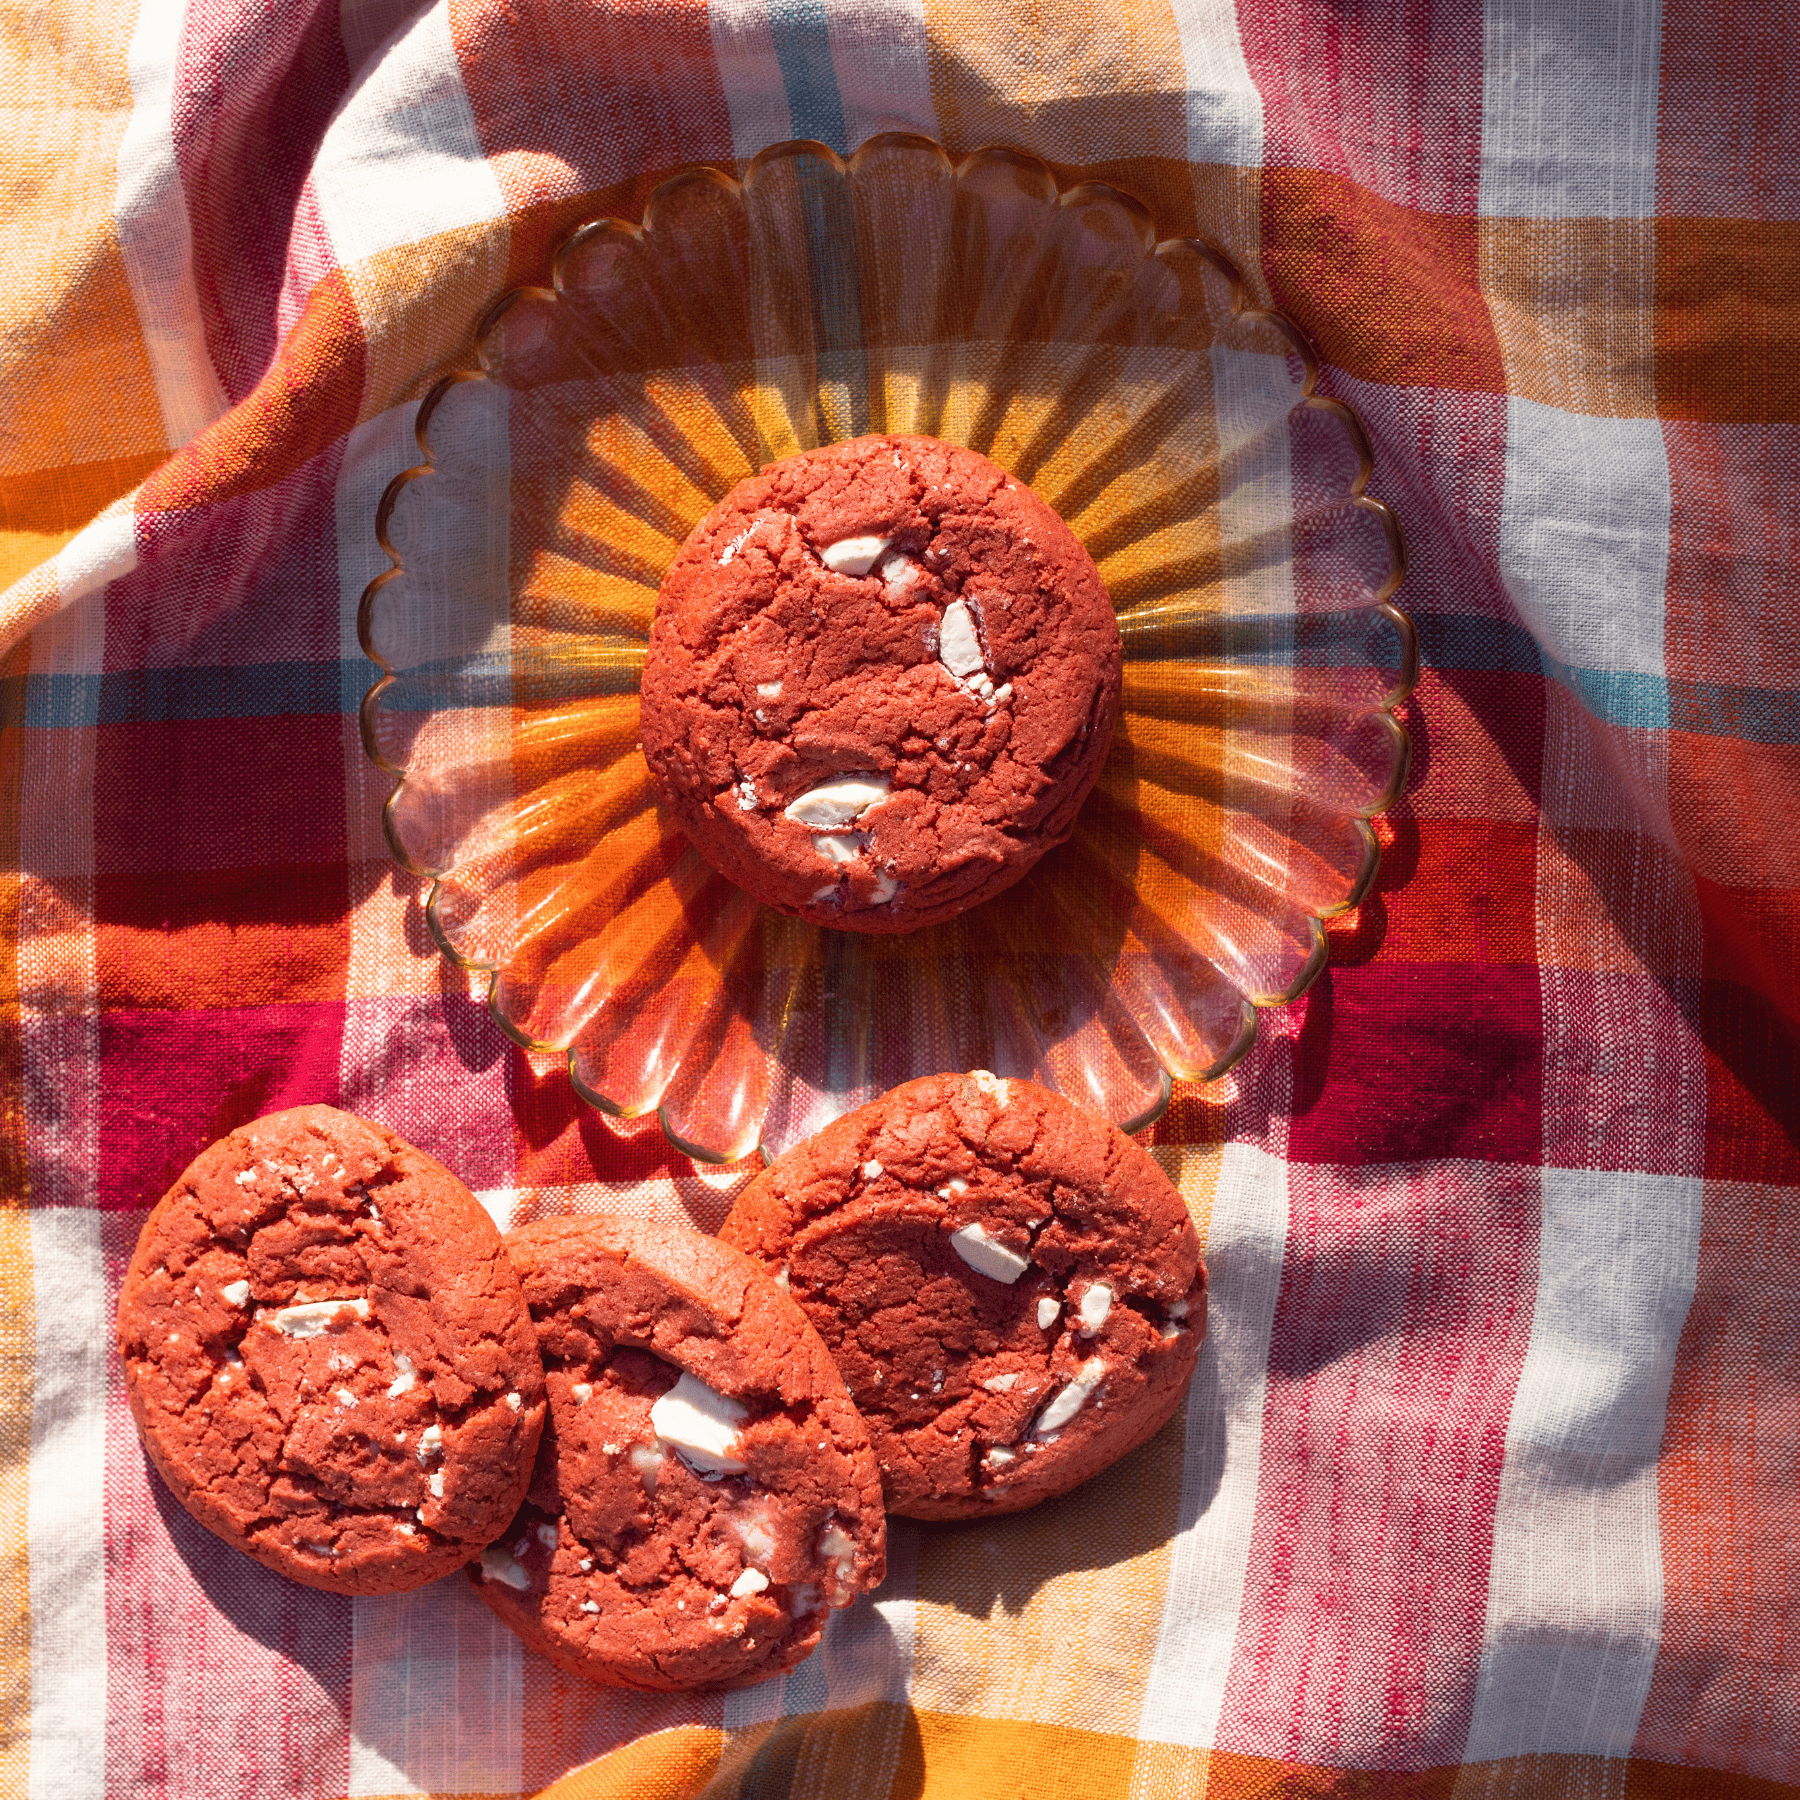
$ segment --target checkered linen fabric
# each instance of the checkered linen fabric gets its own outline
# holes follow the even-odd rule
[[[0,863],[0,1247],[0,1791],[43,1800],[440,1794],[1138,1800],[1263,1795],[1770,1797],[1800,1793],[1800,706],[1800,69],[1784,9],[1687,0],[1238,1],[672,0],[54,0],[8,13],[0,220]],[[807,135],[842,149],[887,128],[1034,148],[1067,179],[1111,178],[1151,203],[1164,234],[1208,233],[1310,331],[1375,441],[1377,485],[1406,523],[1425,670],[1409,718],[1417,756],[1375,893],[1333,936],[1332,968],[1219,1090],[1182,1089],[1150,1139],[1207,1237],[1213,1326],[1184,1420],[1091,1487],[997,1529],[896,1525],[885,1593],[835,1619],[822,1652],[785,1679],[723,1698],[627,1696],[569,1680],[520,1648],[458,1584],[355,1603],[298,1589],[214,1543],[159,1488],[136,1446],[109,1343],[112,1296],[145,1208],[206,1140],[270,1108],[323,1098],[382,1119],[454,1166],[498,1208],[626,1205],[716,1222],[744,1172],[696,1170],[650,1133],[621,1138],[503,1040],[422,932],[415,884],[389,864],[357,731],[356,597],[383,562],[368,526],[383,483],[412,460],[411,407],[489,300],[586,215],[634,212],[672,169]]]

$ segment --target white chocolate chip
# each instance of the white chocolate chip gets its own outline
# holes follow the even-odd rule
[[[884,1173],[883,1166],[879,1160],[871,1159],[863,1163],[862,1170],[863,1177],[868,1180],[873,1180],[878,1178]]]
[[[439,1470],[432,1473],[428,1481],[428,1489],[432,1497],[442,1499],[444,1492],[445,1477],[443,1472]]]
[[[962,679],[983,670],[984,660],[974,620],[967,604],[960,599],[951,602],[944,611],[938,630],[940,663],[955,677]]]
[[[842,866],[855,862],[866,846],[869,834],[857,832],[818,833],[812,841],[815,852],[830,864]]]
[[[1184,1296],[1168,1304],[1165,1309],[1168,1316],[1173,1319],[1184,1319],[1187,1315],[1190,1307]]]
[[[1038,1325],[1041,1330],[1049,1330],[1057,1323],[1061,1310],[1061,1304],[1054,1299],[1046,1297],[1039,1300],[1037,1304],[1036,1315]]]
[[[1182,1326],[1172,1321],[1164,1321],[1160,1328],[1160,1334],[1163,1341],[1170,1342],[1184,1334]]]
[[[821,561],[834,572],[860,577],[867,574],[888,548],[891,540],[884,537],[858,536],[835,541],[820,553]]]
[[[1004,1108],[1008,1102],[1009,1084],[1007,1080],[997,1077],[987,1070],[976,1070],[971,1072],[971,1078],[979,1091],[993,1099],[997,1107]]]
[[[583,1558],[578,1562],[578,1567],[581,1572],[591,1572],[593,1565],[592,1558]]]
[[[1017,1383],[1021,1377],[1019,1371],[1012,1371],[984,1379],[980,1384],[985,1390],[998,1393],[1010,1391]]]
[[[516,1412],[522,1409],[522,1396],[516,1392],[509,1392],[504,1397],[505,1403],[508,1407]]]
[[[1012,684],[1008,682],[1000,685],[993,693],[992,700],[995,705],[1003,704],[1011,698],[1013,691]]]
[[[778,1269],[773,1278],[774,1285],[784,1292],[790,1292],[790,1280],[788,1266],[784,1264]]]
[[[1083,1337],[1092,1337],[1102,1328],[1110,1312],[1114,1298],[1114,1289],[1109,1283],[1096,1281],[1087,1286],[1079,1305],[1080,1331]]]
[[[816,890],[811,896],[810,903],[817,905],[836,901],[839,897],[837,885],[833,884]]]
[[[433,1456],[441,1454],[443,1446],[443,1431],[436,1423],[426,1427],[421,1433],[416,1455],[421,1462],[425,1462]]]
[[[869,905],[885,905],[895,897],[899,890],[899,882],[892,870],[886,870],[878,873],[869,898]]]
[[[950,1235],[951,1246],[967,1265],[986,1277],[1009,1284],[1017,1281],[1030,1265],[1028,1259],[988,1236],[979,1222],[965,1226]]]
[[[748,777],[742,777],[736,785],[736,802],[739,810],[748,811],[756,810],[759,803],[753,780]]]
[[[733,1454],[738,1440],[737,1426],[748,1416],[748,1409],[711,1388],[692,1374],[683,1372],[675,1385],[657,1400],[651,1410],[651,1423],[660,1444],[671,1448],[703,1478],[714,1479],[726,1474],[743,1472],[748,1466]]]
[[[219,1290],[221,1297],[233,1306],[241,1308],[249,1304],[251,1293],[249,1281],[240,1279],[225,1286]]]
[[[340,1312],[347,1309],[357,1318],[365,1320],[369,1317],[369,1303],[366,1298],[325,1300],[294,1305],[278,1310],[267,1317],[265,1322],[282,1334],[298,1339],[309,1339],[323,1335],[336,1320]]]
[[[396,1377],[387,1390],[387,1397],[391,1399],[399,1397],[412,1389],[416,1384],[416,1374],[414,1366],[404,1352],[396,1352],[393,1360],[397,1372]]]
[[[595,1614],[599,1613],[601,1609],[597,1603],[591,1600],[586,1600],[582,1602],[581,1610],[587,1614]]]
[[[346,1388],[340,1387],[335,1392],[335,1396],[341,1408],[346,1409],[354,1408],[359,1404],[356,1395]]]
[[[937,1190],[938,1196],[947,1199],[967,1191],[968,1183],[960,1178],[952,1178],[947,1184]]]
[[[765,1591],[769,1585],[769,1577],[759,1569],[752,1567],[747,1567],[741,1571],[729,1590],[731,1598],[742,1598]]]
[[[766,1562],[772,1558],[775,1550],[775,1540],[764,1515],[757,1515],[736,1523],[736,1529],[750,1558],[755,1561]]]
[[[850,1585],[854,1574],[855,1542],[834,1517],[829,1519],[821,1535],[819,1549],[820,1558],[832,1561],[838,1591],[831,1598],[834,1606],[846,1605],[855,1597]]]
[[[577,1405],[585,1404],[592,1395],[592,1385],[585,1382],[579,1382],[571,1385],[569,1392],[571,1397]]]
[[[891,781],[879,773],[868,772],[842,776],[817,785],[798,796],[784,810],[784,817],[812,829],[831,830],[850,824],[868,810],[886,799],[891,792]]]
[[[663,1458],[660,1450],[649,1444],[639,1443],[632,1446],[629,1455],[630,1462],[642,1481],[647,1494],[653,1498],[656,1492],[659,1473]]]
[[[479,1563],[484,1580],[498,1582],[520,1591],[528,1591],[532,1585],[529,1573],[502,1545],[491,1545],[481,1552]]]
[[[783,682],[778,680],[773,682],[757,684],[755,691],[758,698],[765,700],[775,700],[780,698],[783,690]]]
[[[541,1523],[535,1527],[534,1534],[540,1544],[553,1551],[557,1546],[559,1541],[559,1531],[557,1525]]]
[[[984,1465],[990,1468],[998,1468],[1016,1459],[1016,1452],[1003,1446],[994,1446],[987,1451],[983,1459]]]
[[[1043,1439],[1049,1438],[1075,1417],[1104,1379],[1106,1365],[1100,1357],[1094,1357],[1080,1367],[1076,1375],[1046,1406],[1033,1426],[1033,1435]]]
[[[238,1172],[234,1175],[234,1180],[237,1185],[248,1187],[254,1185],[256,1178],[253,1170],[246,1169]]]
[[[301,1548],[313,1554],[330,1559],[337,1559],[341,1553],[336,1547],[326,1544],[317,1543],[301,1539],[299,1543]]]

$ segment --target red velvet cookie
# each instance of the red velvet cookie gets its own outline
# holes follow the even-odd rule
[[[264,1117],[205,1149],[146,1219],[120,1295],[116,1324],[129,1404],[149,1455],[177,1497],[203,1525],[261,1562],[305,1584],[342,1593],[376,1593],[420,1586],[457,1568],[501,1530],[524,1494],[545,1414],[542,1370],[519,1285],[492,1221],[467,1188],[442,1166],[383,1128],[326,1106],[308,1106]]]
[[[1176,1410],[1194,1368],[1205,1327],[1206,1277],[1197,1236],[1181,1197],[1148,1153],[1112,1126],[1038,1087],[981,1073],[921,1078],[842,1118],[780,1158],[745,1190],[720,1232],[784,1283],[826,1341],[871,1432],[891,1512],[931,1520],[1016,1511],[1077,1485],[1151,1436]]]
[[[924,437],[872,436],[791,457],[742,482],[694,529],[662,583],[642,685],[642,745],[664,803],[707,860],[762,901],[825,926],[898,933],[949,918],[1007,887],[1068,833],[1109,747],[1120,699],[1121,643],[1109,597],[1083,546],[1042,500],[981,455]]]
[[[694,1231],[592,1216],[537,1222],[506,1238],[538,1331],[552,1411],[530,1492],[518,1518],[471,1572],[483,1601],[528,1644],[568,1671],[613,1686],[666,1690],[746,1686],[799,1663],[816,1645],[829,1611],[879,1583],[885,1574],[885,1529],[878,1472],[866,1431],[823,1344],[797,1308],[743,1256]]]

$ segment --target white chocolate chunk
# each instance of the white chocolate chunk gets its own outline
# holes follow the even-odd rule
[[[522,1407],[522,1396],[516,1392],[509,1392],[504,1397],[505,1403],[511,1410],[520,1411]]]
[[[441,1454],[443,1446],[443,1435],[441,1427],[433,1423],[421,1433],[416,1455],[422,1463],[435,1455]]]
[[[559,1529],[555,1524],[541,1523],[535,1527],[534,1534],[540,1544],[552,1551],[557,1547],[559,1540]]]
[[[1061,1311],[1061,1304],[1056,1299],[1045,1297],[1037,1302],[1036,1316],[1039,1329],[1046,1330],[1053,1328],[1057,1322]]]
[[[268,1317],[267,1322],[276,1330],[296,1339],[309,1339],[323,1335],[335,1321],[340,1311],[347,1309],[359,1319],[368,1319],[370,1302],[365,1298],[310,1302],[281,1309]]]
[[[742,777],[736,785],[736,802],[739,810],[752,811],[757,809],[759,802],[752,778]]]
[[[784,1292],[790,1292],[790,1280],[788,1266],[784,1264],[777,1271],[773,1279],[774,1285]]]
[[[663,1458],[660,1450],[652,1445],[640,1443],[632,1445],[629,1455],[631,1465],[640,1477],[649,1496],[654,1497],[661,1465]]]
[[[1075,1417],[1104,1379],[1106,1365],[1102,1359],[1096,1356],[1081,1366],[1076,1375],[1050,1402],[1039,1416],[1033,1428],[1033,1436],[1047,1438],[1057,1432]]]
[[[1012,1371],[984,1379],[980,1384],[985,1390],[998,1393],[1010,1391],[1017,1383],[1021,1377],[1019,1371]]]
[[[584,1382],[580,1382],[571,1385],[569,1392],[571,1397],[577,1405],[585,1404],[592,1394],[592,1385]]]
[[[1016,1452],[1003,1446],[994,1446],[987,1451],[983,1459],[984,1465],[990,1468],[998,1468],[1016,1459]]]
[[[947,1184],[937,1190],[938,1196],[946,1199],[967,1191],[968,1183],[960,1178],[952,1178]]]
[[[750,1559],[760,1562],[766,1562],[772,1558],[775,1548],[775,1540],[765,1518],[761,1515],[737,1522],[736,1528]]]
[[[340,1408],[347,1409],[355,1408],[358,1404],[357,1397],[353,1392],[341,1386],[334,1392]]]
[[[983,670],[984,660],[973,616],[965,602],[955,599],[944,611],[939,628],[939,660],[950,673],[960,680]]]
[[[988,1236],[984,1228],[977,1221],[951,1233],[950,1242],[953,1249],[975,1271],[991,1279],[1009,1284],[1016,1282],[1029,1266],[1029,1259]]]
[[[416,1371],[410,1359],[402,1352],[395,1352],[394,1359],[396,1377],[387,1390],[387,1398],[397,1398],[409,1391],[416,1385]]]
[[[812,829],[829,831],[850,824],[889,796],[892,784],[885,775],[869,772],[841,776],[815,786],[798,796],[784,810],[784,817]]]
[[[859,577],[867,574],[888,548],[891,540],[884,537],[859,536],[838,540],[821,551],[821,561],[833,571]]]
[[[871,1159],[862,1164],[862,1174],[865,1179],[872,1180],[880,1177],[884,1173],[883,1166],[879,1160]]]
[[[596,1614],[600,1612],[600,1606],[595,1602],[591,1600],[587,1600],[582,1603],[581,1610],[587,1614]]]
[[[812,840],[814,849],[824,860],[836,866],[842,866],[855,862],[866,846],[868,834],[859,832],[818,833]]]
[[[1096,1281],[1090,1284],[1083,1295],[1078,1308],[1081,1334],[1087,1337],[1095,1335],[1103,1326],[1110,1312],[1114,1298],[1114,1289],[1109,1283]]]
[[[971,1071],[971,1079],[979,1090],[993,1100],[998,1107],[1004,1108],[1008,1102],[1009,1086],[1007,1080],[994,1076],[991,1072],[984,1070]]]
[[[326,1544],[317,1543],[305,1540],[299,1540],[300,1548],[319,1556],[331,1559],[338,1558],[341,1553],[336,1547]]]
[[[779,699],[783,690],[783,682],[778,680],[773,682],[757,684],[755,691],[758,698],[765,700],[774,700]]]
[[[1181,1336],[1183,1331],[1182,1326],[1172,1321],[1165,1321],[1160,1328],[1162,1341],[1169,1342]]]
[[[239,1280],[222,1287],[219,1291],[222,1298],[235,1307],[244,1307],[249,1303],[251,1292],[248,1280]]]
[[[810,903],[817,905],[835,901],[839,899],[838,887],[834,884],[818,889],[812,894]]]
[[[442,1499],[444,1492],[445,1477],[443,1471],[439,1470],[432,1473],[428,1480],[428,1488],[431,1495],[435,1498]]]
[[[837,1590],[832,1601],[834,1606],[845,1605],[855,1598],[850,1586],[854,1573],[854,1541],[833,1516],[828,1521],[821,1535],[819,1549],[820,1558],[832,1561]]]
[[[738,1427],[748,1415],[747,1408],[713,1389],[685,1371],[674,1386],[659,1398],[651,1408],[651,1422],[660,1444],[674,1449],[701,1477],[712,1479],[726,1474],[743,1472],[748,1466],[733,1454],[738,1441]]]
[[[762,1570],[752,1567],[746,1567],[740,1573],[730,1588],[729,1593],[732,1598],[742,1598],[765,1591],[769,1585],[769,1578]]]
[[[1182,1319],[1186,1317],[1189,1309],[1187,1300],[1183,1297],[1169,1303],[1165,1309],[1168,1316],[1173,1319]]]
[[[483,1550],[479,1559],[483,1580],[499,1582],[520,1591],[528,1591],[532,1585],[529,1573],[508,1551],[503,1545],[492,1545]]]
[[[868,902],[872,905],[884,905],[891,901],[899,891],[899,881],[891,870],[879,872]]]
[[[992,700],[995,705],[1003,704],[1012,697],[1013,690],[1011,682],[1007,682],[1000,685],[993,693]]]

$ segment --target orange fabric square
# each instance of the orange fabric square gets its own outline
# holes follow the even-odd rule
[[[1800,420],[1800,291],[1792,273],[1800,263],[1800,222],[1677,218],[1658,222],[1656,249],[1656,393],[1658,410],[1664,417],[1723,422],[1788,421]]]
[[[1264,261],[1277,302],[1304,326],[1325,358],[1364,380],[1412,386],[1433,385],[1464,390],[1505,392],[1506,374],[1481,281],[1481,227],[1476,218],[1427,213],[1394,204],[1341,177],[1300,169],[1267,169],[1263,176]]]

